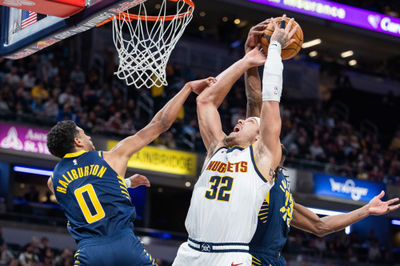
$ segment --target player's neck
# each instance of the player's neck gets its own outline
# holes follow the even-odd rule
[[[224,146],[228,147],[229,148],[236,146],[243,147],[241,148],[246,148],[250,146],[252,144],[250,143],[242,143],[237,141],[236,142],[234,138],[231,138],[228,136],[224,138]]]

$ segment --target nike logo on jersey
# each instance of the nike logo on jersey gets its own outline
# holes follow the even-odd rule
[[[231,262],[231,266],[238,266],[244,264],[242,263],[236,264],[232,263]]]

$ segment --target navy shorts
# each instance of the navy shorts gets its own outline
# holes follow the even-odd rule
[[[251,252],[252,258],[252,266],[286,266],[286,262],[284,258],[279,254],[281,253],[272,253],[271,251],[271,254],[265,253]]]
[[[140,240],[133,234],[132,229],[126,229],[115,235],[111,236],[102,237],[94,239],[85,239],[80,241],[78,245],[78,249],[75,255],[75,259],[74,266],[110,266],[114,265],[119,266],[144,266],[157,265],[152,257],[148,254]]]

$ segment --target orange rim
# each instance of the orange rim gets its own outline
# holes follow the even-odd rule
[[[162,20],[167,21],[171,21],[176,18],[180,19],[188,16],[192,14],[194,10],[195,6],[195,4],[191,1],[193,0],[183,0],[185,3],[191,7],[189,11],[176,15],[169,15],[164,17],[160,16],[148,16],[133,14],[129,14],[125,12],[123,12],[118,15],[116,15],[96,25],[96,27],[97,27],[101,26],[115,19],[123,20],[128,21],[138,20],[139,19],[149,21],[160,21]],[[169,1],[176,2],[181,0],[167,0]]]

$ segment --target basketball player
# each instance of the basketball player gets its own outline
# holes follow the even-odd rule
[[[297,29],[290,31],[293,19],[285,29],[276,27],[272,35],[267,60],[257,47],[218,76],[215,84],[205,90],[197,99],[197,108],[200,131],[204,144],[207,150],[207,157],[202,173],[195,186],[185,224],[189,235],[188,241],[182,244],[173,265],[178,266],[220,266],[251,265],[251,258],[248,245],[255,231],[257,222],[257,215],[263,201],[273,183],[273,174],[281,159],[281,146],[279,137],[281,128],[281,121],[279,109],[279,104],[282,88],[282,76],[283,66],[280,57],[281,48],[292,42],[291,38]],[[219,114],[217,110],[234,83],[249,69],[264,64],[265,78],[263,83],[261,117],[251,117],[245,120],[239,120],[231,133],[227,137],[223,132]]]
[[[396,198],[382,203],[381,199],[384,195],[383,191],[377,196],[372,199],[367,205],[352,212],[345,214],[321,218],[303,206],[294,202],[287,178],[280,169],[274,174],[274,185],[270,190],[262,205],[258,217],[258,222],[256,231],[250,243],[250,252],[253,258],[252,265],[256,266],[283,265],[287,265],[281,254],[282,249],[285,245],[291,224],[297,228],[314,234],[321,237],[328,234],[342,230],[346,227],[370,215],[383,215],[399,208],[400,204],[390,206],[400,199]],[[259,116],[261,112],[262,97],[261,92],[261,81],[257,67],[249,69],[245,75],[245,79],[247,102],[247,117]],[[250,30],[245,46],[245,52],[250,53],[258,44],[263,30],[271,20],[266,20],[257,25]],[[283,148],[283,153],[280,167],[282,167],[286,154],[286,149]]]
[[[155,265],[154,259],[144,250],[143,246],[133,232],[133,220],[135,216],[135,210],[126,187],[134,186],[132,178],[124,180],[128,161],[132,155],[151,142],[172,125],[185,101],[192,91],[199,93],[214,82],[213,77],[207,79],[189,82],[158,112],[148,125],[134,135],[126,138],[109,152],[96,151],[90,137],[72,121],[63,121],[56,124],[51,130],[47,138],[47,145],[51,154],[63,159],[55,166],[53,175],[48,181],[49,188],[54,192],[58,202],[65,210],[65,214],[68,219],[68,230],[76,241],[79,249],[75,255],[75,265],[139,265]],[[148,181],[141,179],[141,183],[145,185]]]

